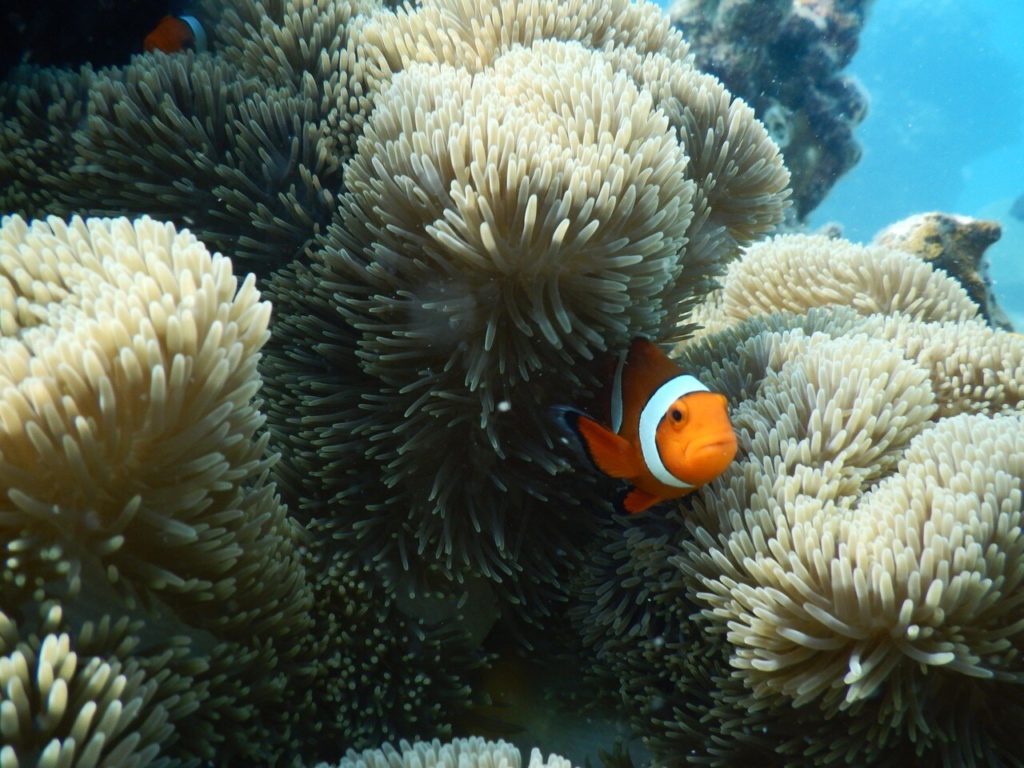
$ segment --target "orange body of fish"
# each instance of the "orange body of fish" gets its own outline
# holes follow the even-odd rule
[[[603,424],[576,409],[558,406],[555,411],[561,420],[578,438],[587,455],[598,469],[608,476],[625,480],[630,486],[619,504],[625,512],[636,514],[662,502],[684,496],[721,474],[734,459],[737,448],[736,435],[729,418],[727,399],[721,394],[712,392],[694,377],[686,374],[653,343],[644,339],[635,339],[627,351],[620,356],[610,385],[608,424]]]

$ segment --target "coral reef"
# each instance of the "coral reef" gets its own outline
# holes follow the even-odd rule
[[[336,768],[431,768],[516,768],[522,764],[522,754],[515,747],[502,741],[490,742],[478,737],[455,740],[443,745],[439,741],[410,743],[402,742],[396,747],[388,744],[379,749],[368,750],[361,753],[351,751],[337,764]],[[545,760],[537,748],[530,751],[530,758],[526,768],[572,768],[572,762],[556,755],[551,755]],[[325,763],[317,768],[330,768]]]
[[[731,397],[742,451],[736,463],[717,481],[667,515],[606,526],[573,614],[596,665],[616,687],[636,729],[645,734],[658,764],[795,765],[1003,764],[1023,746],[1016,726],[1024,698],[1019,598],[1024,561],[1020,540],[1024,455],[1024,339],[985,325],[956,282],[929,267],[903,284],[892,280],[915,258],[898,254],[901,266],[872,272],[874,250],[816,238],[792,237],[752,246],[725,278],[724,294],[772,273],[771,259],[778,259],[776,281],[764,287],[747,319],[720,322],[719,330],[680,347],[680,363]],[[850,257],[859,263],[860,282],[837,292],[835,276],[849,270]],[[797,272],[786,264],[804,248],[810,268]],[[821,270],[817,250],[835,253],[835,270]],[[914,300],[923,294],[941,297],[931,307]],[[820,306],[820,295],[849,306]],[[891,291],[895,300],[881,303],[878,295]]]
[[[578,504],[593,488],[566,476],[564,458],[552,451],[558,437],[539,404],[570,400],[596,382],[594,358],[640,333],[658,337],[685,332],[685,312],[707,291],[725,259],[782,218],[787,177],[776,150],[748,108],[681,59],[686,47],[653,5],[624,3],[533,6],[529,23],[496,25],[516,4],[493,16],[471,4],[430,3],[363,21],[356,39],[370,79],[382,88],[351,163],[335,220],[313,250],[311,262],[280,273],[267,286],[279,311],[266,368],[272,398],[271,427],[286,458],[280,478],[299,516],[333,521],[341,549],[374,561],[399,589],[459,589],[464,579],[484,576],[519,618],[542,614],[562,593],[563,574],[594,521]],[[470,30],[487,45],[459,39]],[[396,25],[408,34],[383,34]]]
[[[874,243],[914,254],[938,268],[945,271],[963,285],[969,296],[980,308],[986,320],[995,327],[1012,330],[1011,324],[996,300],[992,290],[985,251],[1001,237],[1001,227],[997,221],[980,219],[936,212],[915,215],[889,225],[875,235]]]
[[[856,80],[841,73],[856,52],[858,38],[873,0],[675,0],[668,13],[689,43],[698,67],[720,78],[725,87],[751,105],[781,149],[792,176],[794,213],[802,221],[825,197],[837,180],[860,160],[861,150],[852,133],[867,113],[867,98]]]

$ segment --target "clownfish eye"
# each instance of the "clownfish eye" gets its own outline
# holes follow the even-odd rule
[[[676,422],[681,422],[683,419],[683,414],[679,408],[673,408],[670,412],[671,419]]]

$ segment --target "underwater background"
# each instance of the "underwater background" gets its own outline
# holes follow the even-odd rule
[[[996,295],[1019,329],[1024,325],[1024,205],[1015,216],[1010,210],[1024,192],[1024,12],[1024,4],[989,2],[985,0],[876,0],[860,39],[860,48],[847,71],[859,79],[870,94],[870,109],[856,133],[865,150],[861,159],[809,218],[812,226],[834,221],[841,222],[845,238],[868,242],[878,230],[897,219],[922,211],[939,210],[999,221],[1003,236],[987,252]]]

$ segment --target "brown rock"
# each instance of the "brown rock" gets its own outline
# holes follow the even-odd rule
[[[998,222],[939,212],[930,212],[912,216],[888,226],[875,235],[874,243],[914,254],[943,270],[962,284],[970,296],[978,304],[989,325],[1012,331],[1012,324],[997,303],[992,291],[985,254],[986,249],[1001,237],[1001,227]]]

